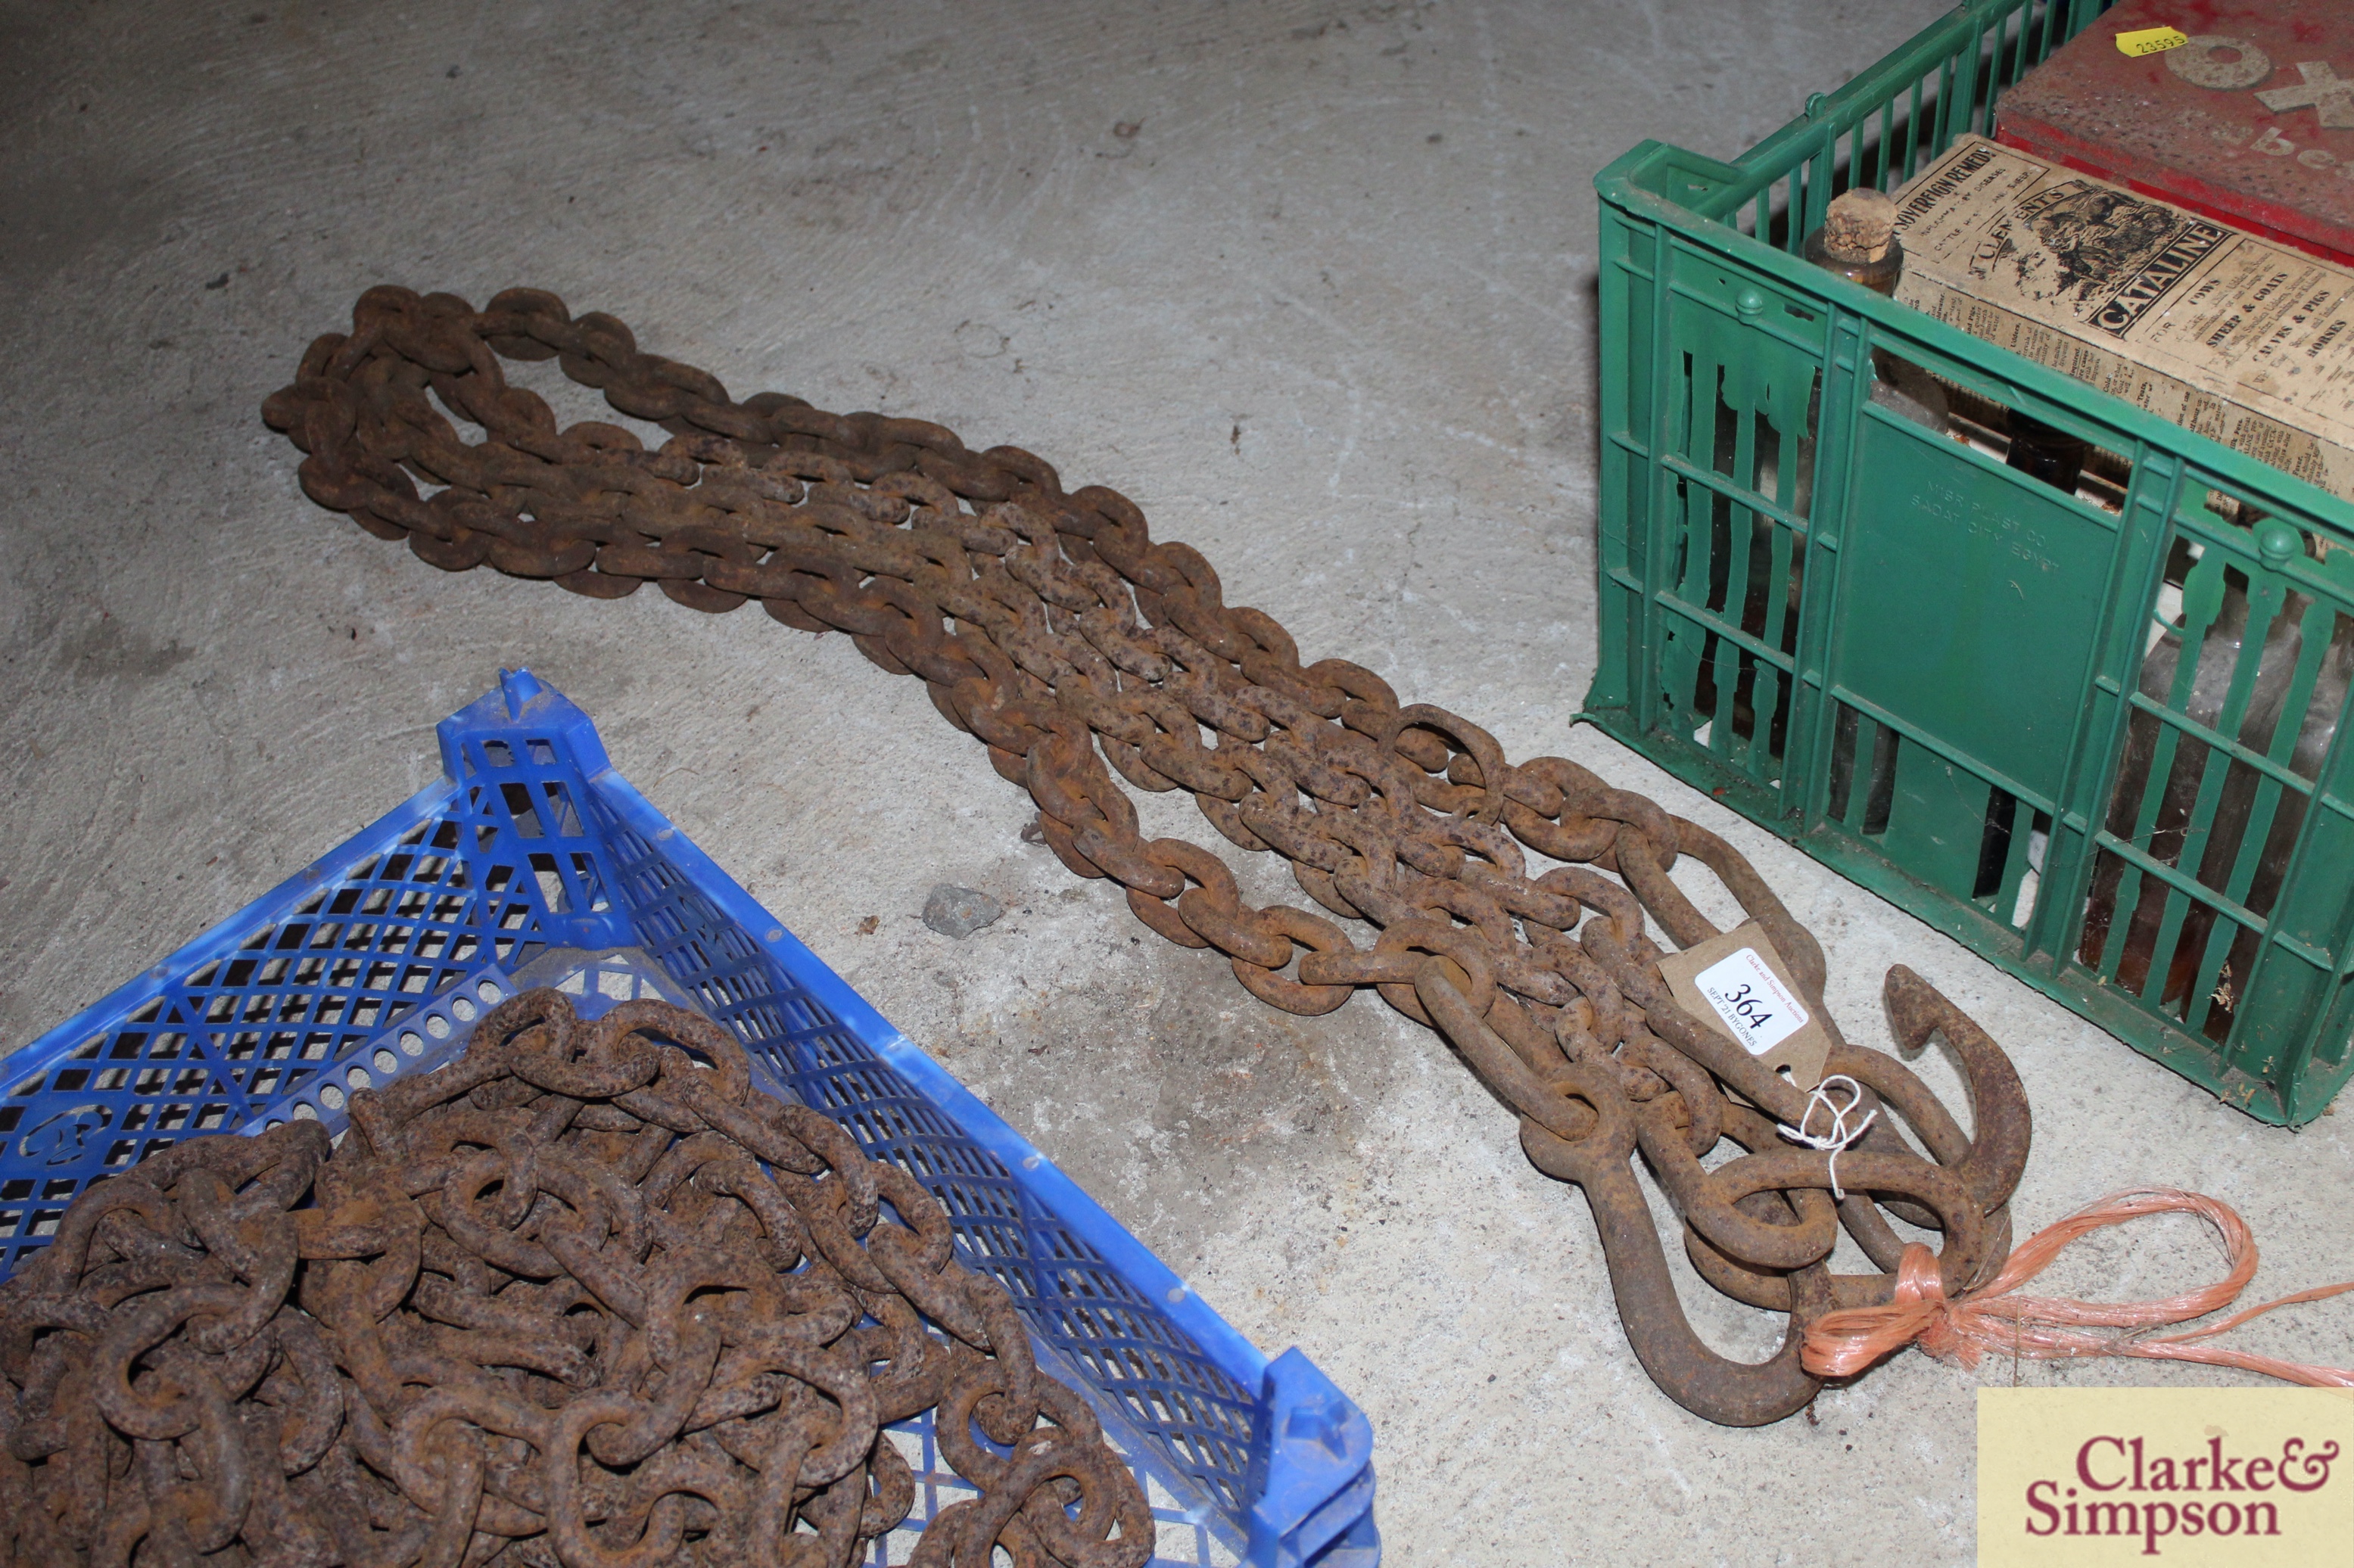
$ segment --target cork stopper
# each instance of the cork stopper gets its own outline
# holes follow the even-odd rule
[[[1896,207],[1892,198],[1875,188],[1856,188],[1844,193],[1829,203],[1822,236],[1824,249],[1840,260],[1857,263],[1880,261],[1887,253],[1893,236]]]

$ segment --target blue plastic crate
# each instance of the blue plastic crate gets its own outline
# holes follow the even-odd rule
[[[631,995],[660,993],[733,1027],[771,1089],[834,1116],[874,1157],[898,1163],[943,1202],[965,1264],[1003,1282],[1024,1314],[1044,1365],[1084,1393],[1147,1486],[1160,1526],[1158,1563],[1370,1568],[1379,1561],[1369,1422],[1296,1348],[1269,1361],[1041,1153],[893,1027],[614,771],[586,715],[524,671],[438,726],[446,777],[243,910],[0,1064],[0,1278],[42,1245],[81,1188],[191,1133],[244,1131],[305,1116],[339,1128],[347,1093],[446,1061],[483,1011],[520,988],[556,983],[591,1015]],[[939,1464],[927,1415],[898,1429],[919,1485],[908,1529],[876,1543],[876,1563],[903,1557],[926,1519],[970,1490]]]

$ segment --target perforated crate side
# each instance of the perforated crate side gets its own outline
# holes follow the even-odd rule
[[[547,938],[549,914],[526,860],[497,854],[468,855],[461,845],[491,845],[501,812],[438,783],[113,993],[0,1062],[0,1277],[45,1243],[66,1206],[83,1187],[187,1135],[243,1128],[266,1104],[317,1088],[370,1040],[490,964],[506,964]]]
[[[1005,1284],[1035,1337],[1073,1369],[1102,1414],[1134,1432],[1246,1535],[1266,1487],[1251,1484],[1252,1443],[1264,1442],[1266,1361],[1038,1152],[908,1042],[665,821],[617,774],[604,769],[588,779],[588,811],[613,857],[614,885],[642,944],[799,1097],[839,1119],[872,1155],[899,1163],[943,1202],[966,1263]],[[1313,1471],[1344,1468],[1366,1504],[1345,1521],[1357,1539],[1338,1545],[1361,1562],[1378,1548],[1371,1520],[1370,1430],[1352,1404],[1330,1425],[1284,1444]],[[1327,1384],[1306,1402],[1340,1397]],[[1352,1495],[1345,1483],[1321,1499]]]

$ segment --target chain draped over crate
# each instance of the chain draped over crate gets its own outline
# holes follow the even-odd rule
[[[1254,996],[1295,1014],[1330,1012],[1363,986],[1442,1033],[1521,1118],[1522,1147],[1540,1170],[1582,1187],[1595,1213],[1625,1329],[1645,1370],[1679,1404],[1717,1423],[1759,1425],[1804,1407],[1819,1385],[1798,1363],[1805,1327],[1830,1308],[1889,1300],[1904,1245],[1881,1210],[1942,1233],[1940,1277],[1955,1293],[1988,1276],[2009,1250],[2008,1201],[2029,1151],[2030,1108],[2007,1057],[1970,1021],[1907,969],[1891,969],[1884,992],[1898,1042],[1909,1051],[1943,1033],[1966,1069],[1975,1138],[1896,1057],[1844,1041],[1823,1005],[1823,954],[1744,857],[1716,835],[1558,757],[1511,765],[1486,730],[1437,706],[1403,704],[1378,675],[1337,659],[1303,666],[1293,640],[1266,613],[1225,603],[1216,571],[1186,545],[1154,541],[1138,507],[1099,485],[1067,493],[1046,461],[1011,446],[973,452],[941,426],[868,413],[836,416],[779,393],[735,401],[708,373],[640,351],[625,325],[536,291],[508,291],[478,313],[458,297],[377,287],[358,301],[351,334],[320,337],[264,414],[306,453],[300,478],[310,497],[449,571],[482,565],[606,599],[653,583],[679,604],[719,613],[753,600],[790,627],[846,632],[874,663],[923,679],[942,716],[983,741],[996,770],[1034,797],[1044,841],[1073,873],[1118,882],[1138,918],[1179,945],[1219,950]],[[1804,1126],[1808,1097],[1672,1001],[1644,914],[1681,948],[1718,934],[1668,874],[1682,856],[1705,865],[1770,938],[1834,1040],[1826,1069],[1862,1085],[1857,1118],[1890,1107],[1928,1152],[1916,1152],[1884,1113],[1839,1158],[1837,1202],[1827,1151],[1786,1146],[1776,1125]],[[1781,1351],[1755,1366],[1715,1355],[1686,1322],[1631,1159],[1638,1150],[1682,1216],[1691,1261],[1717,1289],[1790,1318]],[[1188,841],[1144,838],[1122,782],[1150,792],[1182,788],[1230,842],[1280,854],[1316,906],[1379,929],[1369,948],[1310,907],[1248,906],[1223,861]],[[558,424],[542,397],[507,383],[500,359],[544,360],[673,437],[657,451],[610,423]],[[1880,1273],[1834,1276],[1826,1265],[1842,1225]],[[1710,1171],[1701,1162],[1726,1138],[1749,1152]],[[482,426],[485,441],[461,440],[451,413]]]
[[[484,1017],[458,1063],[354,1097],[351,1131],[333,1156],[316,1121],[179,1142],[78,1198],[52,1244],[0,1289],[0,1565],[228,1564],[552,1568],[844,1568],[910,1513],[916,1481],[883,1426],[933,1408],[943,1456],[981,1494],[937,1513],[909,1560],[918,1568],[982,1568],[1001,1545],[1021,1564],[1142,1568],[1154,1542],[1147,1499],[1076,1393],[1039,1372],[1011,1296],[955,1261],[948,1214],[908,1174],[866,1157],[822,1114],[754,1091],[743,1049],[720,1025],[665,1002],[625,1002],[588,1023],[556,991],[518,995]]]

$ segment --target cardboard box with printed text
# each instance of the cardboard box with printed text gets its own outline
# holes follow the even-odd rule
[[[2354,270],[2265,242],[2182,210],[1980,139],[1962,142],[1895,196],[1904,264],[1896,299],[2338,494],[2354,500]]]

